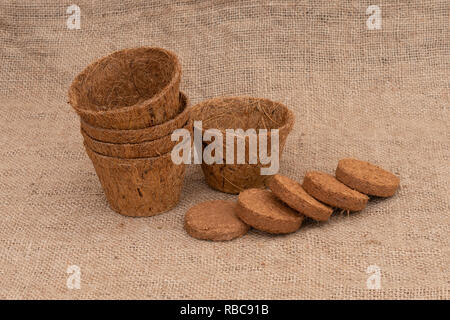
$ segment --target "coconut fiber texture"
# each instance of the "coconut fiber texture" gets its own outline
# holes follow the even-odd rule
[[[26,1],[3,0],[0,4],[0,145],[0,298],[231,298],[267,299],[353,298],[387,299],[430,298],[449,299],[450,198],[449,141],[450,44],[448,0],[312,1],[213,1],[173,1],[167,2],[136,0],[74,1],[81,9],[81,30],[71,30],[66,27],[67,8],[73,2],[44,0]],[[205,182],[200,166],[188,165],[179,204],[168,212],[148,218],[128,218],[111,210],[91,162],[83,147],[78,116],[67,102],[67,91],[74,78],[90,63],[117,50],[140,46],[163,47],[178,54],[183,72],[180,87],[194,105],[206,99],[226,95],[263,97],[282,102],[294,112],[296,120],[285,144],[280,173],[302,183],[306,171],[316,170],[333,174],[340,159],[355,158],[371,162],[399,176],[401,184],[394,196],[384,199],[371,199],[365,209],[356,213],[334,213],[326,223],[305,219],[297,232],[282,236],[272,236],[253,230],[241,238],[226,242],[201,241],[191,237],[183,230],[184,214],[190,207],[203,201],[233,199],[238,197],[212,190]],[[382,9],[382,30],[367,30],[367,7],[374,4]],[[67,289],[67,268],[72,265],[80,266],[81,289]],[[368,266],[378,266],[381,289],[367,289]]]
[[[340,160],[336,169],[335,175],[338,180],[351,188],[363,193],[380,197],[388,197],[394,195],[399,186],[400,182],[398,177],[391,173],[373,164],[355,159],[348,158]]]
[[[181,68],[177,56],[172,52],[159,48],[142,47],[117,51],[94,62],[84,69],[74,80],[69,89],[69,102],[84,121],[96,127],[112,129],[138,129],[162,123],[173,118],[179,111],[179,86],[181,74]]]
[[[348,187],[344,184],[340,182],[333,176],[329,174],[317,171],[306,172],[302,185],[303,189],[309,194],[318,200],[330,206],[352,211],[358,211],[365,208],[369,199],[367,196],[359,192]]]
[[[190,108],[189,107],[189,99],[184,93],[180,93],[180,113],[172,119],[162,123],[160,125],[156,125],[140,129],[131,130],[109,129],[100,128],[92,126],[81,120],[81,129],[89,136],[96,140],[113,143],[139,143],[147,141],[151,141],[159,139],[170,134],[175,130],[184,126],[189,119]]]
[[[207,129],[218,129],[222,135],[223,146],[221,159],[222,163],[202,164],[202,169],[204,173],[206,182],[213,188],[220,191],[236,194],[248,188],[259,188],[264,187],[266,182],[271,176],[261,174],[261,168],[269,165],[262,165],[258,156],[253,165],[250,161],[249,155],[259,153],[260,145],[261,129],[266,130],[267,144],[267,154],[270,154],[271,144],[271,129],[277,129],[279,137],[279,160],[282,154],[286,140],[293,127],[295,118],[291,110],[281,103],[272,101],[268,99],[244,97],[219,97],[201,102],[192,108],[191,121],[202,121],[202,130],[204,135]],[[226,129],[240,129],[247,133],[249,129],[253,129],[252,133],[245,135],[234,134],[229,137],[226,133]],[[245,147],[244,164],[237,163],[237,156],[240,143],[243,151]],[[228,147],[234,152],[234,164],[227,163]],[[205,139],[203,146],[203,152],[210,141]],[[253,141],[254,150],[250,149],[250,139]]]
[[[268,186],[275,195],[281,200],[292,208],[305,215],[315,220],[322,221],[328,220],[332,213],[333,209],[315,199],[304,190],[300,183],[283,175],[277,174],[268,182]]]
[[[236,211],[239,218],[249,225],[258,230],[274,234],[283,234],[297,231],[300,227],[304,218],[304,216],[300,214],[285,204],[280,200],[269,190],[253,188],[254,189],[246,189],[239,194],[238,201],[238,206]]]
[[[250,227],[237,217],[236,211],[238,205],[236,201],[226,200],[213,200],[200,203],[194,206],[187,211],[185,215],[185,219],[184,228],[188,234],[195,238],[204,240],[221,241],[231,240],[243,236],[249,231]]]
[[[185,165],[181,164],[177,165],[172,162],[170,152],[160,156],[151,158],[127,159],[105,156],[97,153],[91,150],[86,142],[85,146],[86,151],[92,162],[105,194],[111,209],[123,215],[136,217],[151,216],[170,210],[178,203],[185,174]]]
[[[179,142],[178,140],[172,141],[171,133],[165,136],[155,140],[138,143],[127,143],[123,144],[111,143],[107,143],[93,139],[82,130],[80,130],[85,142],[91,150],[103,155],[124,158],[133,158],[156,157],[170,152]],[[183,128],[192,132],[192,126],[190,121]]]

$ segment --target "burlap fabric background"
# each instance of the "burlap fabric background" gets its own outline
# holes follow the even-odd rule
[[[0,5],[0,143],[0,298],[260,298],[283,299],[320,298],[449,298],[449,189],[449,113],[450,65],[449,1],[272,1],[268,2],[198,1],[179,1],[168,4],[145,1],[75,1],[81,7],[81,30],[68,30],[66,9],[73,1],[36,1],[2,1]],[[205,185],[199,166],[191,166],[187,174],[181,202],[172,212],[150,218],[125,218],[109,209],[92,165],[83,149],[78,118],[66,102],[67,89],[75,75],[92,61],[115,50],[141,45],[159,46],[175,51],[181,59],[183,68],[182,87],[194,103],[213,96],[242,94],[281,100],[296,112],[297,122],[286,146],[281,172],[301,180],[306,170],[317,169],[332,173],[339,159],[348,156],[374,161],[401,176],[401,189],[392,199],[372,201],[363,212],[349,215],[336,215],[326,224],[307,223],[298,233],[276,237],[253,231],[241,239],[225,243],[204,242],[190,238],[183,230],[183,214],[190,206],[204,200],[235,198],[212,190]],[[366,30],[366,8],[374,3],[382,9],[382,30]],[[78,265],[81,269],[81,290],[69,290],[66,286],[68,265]],[[367,290],[368,265],[377,265],[381,270],[381,290]]]

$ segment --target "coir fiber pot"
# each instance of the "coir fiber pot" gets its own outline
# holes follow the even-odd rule
[[[107,143],[94,139],[81,129],[85,144],[93,151],[102,155],[128,159],[153,157],[160,156],[171,151],[175,145],[179,143],[178,141],[171,141],[171,133],[166,136],[155,140],[138,143],[127,143],[123,144],[111,143]],[[185,123],[184,129],[187,129],[192,135],[192,126],[191,122]]]
[[[110,206],[115,211],[126,216],[143,217],[152,216],[169,210],[176,206],[179,200],[185,173],[185,164],[176,165],[172,161],[170,152],[160,157],[137,159],[123,159],[112,157],[103,156],[93,151],[85,145],[85,148],[93,164]]]
[[[282,154],[287,137],[292,129],[294,122],[294,114],[283,104],[262,98],[242,97],[220,97],[201,102],[192,108],[191,121],[202,120],[203,135],[207,129],[218,129],[223,135],[223,164],[214,163],[209,165],[203,161],[201,166],[207,183],[214,189],[228,193],[236,194],[246,189],[263,187],[271,175],[261,175],[261,168],[270,165],[264,165],[258,160],[256,164],[249,164],[249,146],[250,136],[245,137],[245,164],[226,164],[226,146],[233,142],[236,162],[237,143],[238,137],[234,137],[227,142],[225,129],[255,129],[256,133],[254,138],[259,146],[260,140],[258,136],[259,129],[267,129],[267,147],[270,151],[271,141],[271,129],[279,129],[279,160]],[[202,150],[211,142],[203,142]]]
[[[182,92],[180,92],[180,110],[181,112],[172,119],[161,124],[140,129],[131,130],[110,129],[98,128],[90,125],[81,119],[81,129],[88,135],[94,139],[99,141],[113,143],[138,143],[148,141],[156,140],[172,133],[175,129],[182,128],[188,121],[191,108],[189,108],[189,98]]]
[[[175,54],[169,51],[160,48],[140,47],[142,48],[127,49],[115,52],[94,62],[82,71],[74,80],[69,89],[69,102],[76,111],[85,122],[95,127],[113,129],[137,129],[160,124],[172,118],[179,113],[179,86],[181,75],[181,66]]]

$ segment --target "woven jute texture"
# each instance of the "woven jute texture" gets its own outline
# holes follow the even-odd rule
[[[199,298],[326,299],[350,298],[389,299],[450,299],[449,270],[450,261],[449,148],[450,37],[448,0],[302,1],[212,1],[171,1],[166,4],[153,1],[74,1],[81,9],[81,29],[69,30],[66,25],[68,1],[37,0],[33,1],[2,1],[0,5],[0,213],[0,298],[156,298]],[[67,91],[74,77],[93,61],[116,50],[145,45],[163,47],[178,54],[183,70],[181,87],[193,104],[218,95],[249,95],[283,102],[295,112],[296,123],[286,143],[280,172],[301,181],[306,170],[318,170],[333,173],[339,159],[349,157],[370,161],[392,171],[401,177],[401,187],[394,197],[383,200],[372,200],[363,212],[346,215],[334,214],[328,223],[305,222],[298,232],[284,236],[271,236],[254,231],[237,240],[221,243],[201,241],[189,237],[183,229],[183,215],[190,206],[206,200],[237,198],[209,189],[199,166],[188,166],[180,203],[170,212],[147,218],[127,218],[110,210],[92,165],[84,150],[77,115],[67,103]],[[381,30],[367,30],[368,5],[379,5],[382,16]],[[77,265],[81,273],[81,289],[67,288],[68,266]],[[381,289],[367,289],[368,269],[380,271]]]

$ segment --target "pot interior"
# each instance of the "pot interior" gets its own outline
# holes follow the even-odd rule
[[[135,105],[156,95],[169,85],[177,70],[177,63],[176,58],[167,52],[156,48],[139,48],[135,49],[128,49],[116,52],[97,61],[86,68],[75,80],[71,87],[71,92],[76,104],[81,108],[95,111],[110,110]]]

